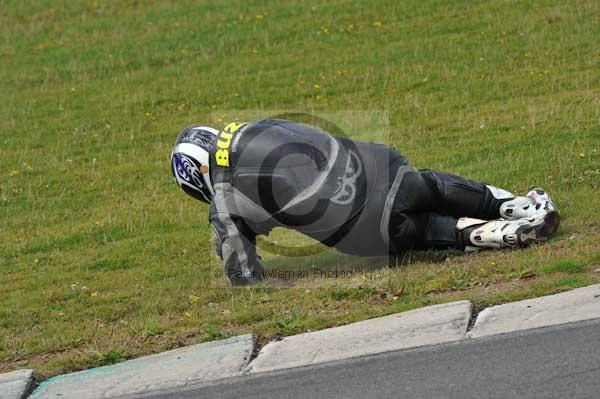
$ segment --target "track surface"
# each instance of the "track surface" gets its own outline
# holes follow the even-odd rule
[[[393,352],[321,365],[230,379],[203,386],[188,387],[184,390],[148,394],[141,397],[161,399],[224,398],[274,398],[345,398],[421,398],[425,399],[442,398],[567,398],[571,399],[600,398],[600,319],[591,321],[503,335],[423,348]]]

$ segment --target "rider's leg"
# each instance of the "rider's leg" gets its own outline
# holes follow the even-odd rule
[[[396,253],[411,249],[454,249],[471,251],[486,248],[524,247],[534,242],[546,241],[556,233],[559,222],[558,213],[553,211],[526,219],[510,220],[496,220],[488,221],[471,218],[458,218],[428,212],[409,214],[396,211],[391,214],[390,225],[390,240]]]
[[[546,193],[540,189],[533,189],[525,196],[517,196],[503,189],[450,174],[428,170],[413,170],[405,173],[397,191],[394,207],[408,213],[430,212],[457,217],[469,217],[487,220],[500,218],[509,219],[515,219],[543,214],[554,209],[552,202]]]

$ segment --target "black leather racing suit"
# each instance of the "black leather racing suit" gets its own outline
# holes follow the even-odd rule
[[[210,221],[215,232],[217,253],[224,261],[226,275],[233,284],[253,283],[262,279],[262,267],[256,252],[256,235],[267,234],[276,226],[291,228],[346,253],[362,256],[390,256],[412,248],[461,247],[465,245],[455,231],[456,217],[467,216],[492,219],[498,217],[499,202],[490,194],[485,185],[444,173],[415,170],[398,151],[380,144],[360,142],[334,136],[310,126],[283,120],[270,119],[249,123],[230,124],[219,135],[210,155],[210,168],[214,194],[210,212]]]

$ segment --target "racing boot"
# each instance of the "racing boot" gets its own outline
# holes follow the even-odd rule
[[[553,210],[543,214],[539,213],[531,217],[512,220],[505,220],[501,219],[489,221],[464,217],[458,220],[456,227],[459,242],[464,242],[464,247],[466,252],[476,251],[482,248],[499,248],[512,247],[514,248],[525,247],[533,243],[542,242],[546,241],[555,235],[559,226],[559,213]]]
[[[538,215],[543,215],[556,210],[556,208],[549,196],[547,192],[540,188],[533,188],[524,196],[519,196],[512,199],[501,204],[499,211],[500,214],[503,219],[514,220],[534,217]]]

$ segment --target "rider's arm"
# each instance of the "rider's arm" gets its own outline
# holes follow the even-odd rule
[[[217,255],[224,261],[224,271],[230,282],[235,285],[242,285],[256,282],[262,280],[262,266],[256,252],[256,236],[253,231],[249,228],[242,218],[228,213],[215,211],[211,213],[210,219],[215,236],[215,242]]]

